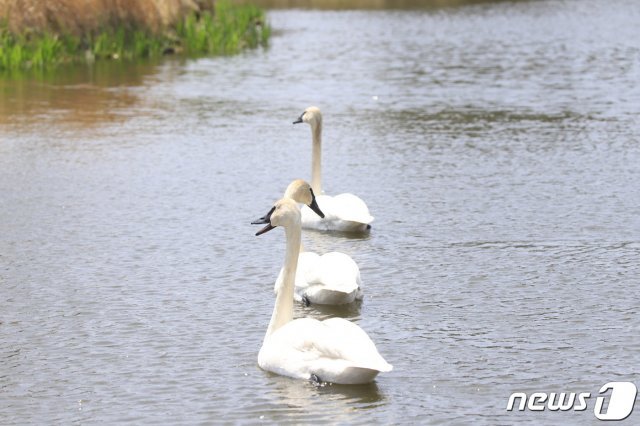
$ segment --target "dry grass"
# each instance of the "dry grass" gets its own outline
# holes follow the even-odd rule
[[[29,30],[80,35],[89,34],[106,27],[116,28],[134,28],[157,32],[167,27],[174,25],[186,16],[194,12],[198,13],[208,10],[213,10],[215,0],[0,0],[0,18],[4,19],[10,31],[17,33],[23,33]]]

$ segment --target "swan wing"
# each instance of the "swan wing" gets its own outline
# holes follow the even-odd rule
[[[313,281],[314,278],[317,274],[318,265],[321,257],[316,253],[310,252],[300,252],[298,259],[298,264],[296,272],[294,298],[297,301],[301,301],[307,290]]]
[[[296,287],[300,287],[305,288],[312,282],[317,274],[317,271],[320,260],[320,256],[316,253],[312,252],[303,252],[299,254],[296,275],[296,281],[295,283]]]
[[[314,304],[328,304],[333,305],[346,304],[362,298],[362,292],[360,288],[360,275],[358,266],[349,255],[338,252],[331,252],[320,256],[316,256],[309,262],[305,277],[306,283],[303,285],[296,282],[296,300],[301,300],[306,296],[307,300]]]
[[[308,359],[324,363],[325,367],[333,361],[340,361],[339,365],[347,365],[351,367],[374,369],[380,371],[391,371],[392,367],[378,352],[373,342],[362,328],[355,324],[342,318],[336,317],[322,321],[306,318],[295,320],[286,325],[293,325],[286,333],[296,333],[297,336],[290,336],[292,345],[297,350],[307,354]]]
[[[350,193],[344,193],[333,197],[333,214],[341,220],[367,224],[371,223],[375,218],[371,215],[367,206],[362,199]]]
[[[321,284],[330,290],[341,291],[346,293],[350,293],[357,290],[360,284],[360,275],[358,266],[350,256],[340,252],[331,252],[320,256],[316,273],[312,282],[314,284]]]
[[[294,300],[301,302],[305,294],[312,303],[327,304],[334,304],[349,303],[356,299],[362,299],[362,292],[360,288],[360,273],[357,265],[347,254],[336,252],[327,253],[322,256],[312,252],[303,252],[299,254],[295,280]],[[284,269],[281,269],[274,285],[274,292],[277,294],[283,283],[283,277]]]
[[[349,361],[356,367],[374,369],[383,372],[391,371],[392,367],[378,352],[376,346],[364,330],[356,324],[342,318],[336,317],[322,321],[322,324],[329,330],[329,334],[339,338],[329,340],[319,341],[314,344],[322,348],[322,352],[328,354],[333,354],[337,358]]]
[[[301,318],[288,323],[266,338],[260,352],[258,362],[263,369],[291,377],[309,379],[312,374],[316,374],[323,380],[338,383],[362,383],[372,380],[378,372],[392,371],[392,366],[384,360],[369,337],[359,326],[341,318],[332,318],[321,322],[310,318]]]

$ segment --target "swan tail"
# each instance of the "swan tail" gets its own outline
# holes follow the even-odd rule
[[[317,364],[312,373],[323,381],[340,384],[364,384],[372,382],[380,372],[390,371],[390,369],[383,366],[364,366],[356,365],[344,360],[340,361],[334,360]]]
[[[389,372],[393,370],[393,366],[386,361],[376,350],[375,353],[372,353],[369,359],[365,360],[352,362],[352,368],[368,369],[375,370],[379,372]]]
[[[375,219],[369,212],[368,208],[363,200],[355,195],[348,193],[344,193],[336,196],[333,198],[336,216],[345,221],[355,222],[366,225],[371,223]]]
[[[345,340],[340,348],[336,348],[340,358],[348,361],[350,367],[370,369],[376,370],[380,372],[387,372],[393,369],[392,365],[387,362],[378,351],[374,343],[364,331],[357,325],[342,318],[335,317],[323,321],[323,324],[327,326],[330,330],[334,329],[341,330],[341,335]]]
[[[339,377],[336,378],[331,382],[339,384],[352,385],[372,383],[380,371],[376,369],[373,369],[361,367],[349,367],[342,371]]]
[[[320,286],[309,286],[304,293],[310,303],[315,304],[338,305],[352,303],[356,298],[357,294],[356,290],[349,292],[324,288]]]

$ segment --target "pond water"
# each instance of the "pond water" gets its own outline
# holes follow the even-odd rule
[[[636,1],[592,1],[505,2],[421,11],[347,11],[275,10],[268,13],[275,32],[270,47],[232,57],[79,67],[42,77],[4,78],[0,84],[0,416],[1,424],[230,423],[432,424],[595,423],[594,402],[601,385],[614,380],[640,383],[640,30],[640,7]],[[266,373],[257,366],[257,355],[274,305],[273,284],[284,256],[284,233],[278,229],[258,238],[249,222],[265,214],[293,178],[310,178],[310,130],[290,123],[310,104],[324,110],[323,185],[328,194],[351,192],[363,198],[376,218],[370,235],[360,238],[309,232],[302,236],[307,249],[319,252],[337,250],[350,254],[360,266],[365,292],[363,303],[339,309],[296,306],[296,316],[346,316],[366,330],[394,369],[367,386],[317,386]],[[513,392],[591,392],[587,411],[506,412],[508,396]],[[640,423],[638,407],[627,422]]]

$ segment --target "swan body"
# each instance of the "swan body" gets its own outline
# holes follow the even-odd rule
[[[357,263],[349,256],[340,252],[332,252],[321,255],[312,252],[300,251],[298,259],[298,265],[295,280],[295,288],[294,297],[296,301],[314,304],[329,304],[333,305],[350,303],[363,297],[361,286],[360,272]],[[317,214],[316,202],[319,197],[315,197],[313,190],[307,182],[301,179],[296,179],[287,188],[284,196],[304,205],[314,217],[321,218],[320,213],[324,214],[322,210]],[[275,284],[275,289],[279,288],[282,284],[284,269],[281,270]],[[304,211],[302,217],[304,222]]]
[[[295,278],[295,284],[294,299],[299,302],[303,301],[313,304],[326,304],[335,305],[351,303],[363,298],[359,268],[351,257],[341,252],[331,252],[321,255],[311,252],[299,252],[298,266]],[[275,284],[276,291],[282,284],[284,270],[282,268]]]
[[[327,217],[319,218],[306,208],[302,207],[302,228],[328,231],[363,232],[371,228],[370,223],[375,219],[369,212],[368,208],[363,200],[355,195],[346,193],[331,197],[322,193],[321,178],[321,150],[322,114],[318,108],[313,106],[306,109],[294,124],[305,122],[310,125],[312,132],[312,178],[311,185],[316,194],[318,205]]]
[[[326,231],[357,232],[360,233],[368,230],[374,218],[370,214],[366,205],[362,199],[350,193],[344,193],[333,197],[326,195],[320,195],[316,197],[319,207],[325,214],[325,218],[318,217],[311,209],[303,207],[301,211],[302,215],[302,228]]]
[[[263,345],[258,356],[258,363],[261,368],[281,375],[308,380],[314,375],[326,382],[344,384],[359,384],[371,382],[379,372],[390,371],[392,367],[379,355],[374,343],[360,327],[342,318],[332,318],[322,321],[309,318],[300,318],[288,323],[270,336]]]
[[[366,333],[357,325],[341,318],[333,318],[322,321],[309,318],[293,319],[293,299],[295,278],[301,241],[301,215],[296,203],[292,199],[284,198],[279,200],[267,215],[259,220],[267,225],[255,235],[260,235],[278,226],[284,227],[286,238],[286,251],[282,282],[276,293],[276,301],[272,315],[258,358],[258,364],[262,369],[278,374],[295,378],[309,380],[313,378],[328,382],[342,384],[359,384],[372,382],[380,372],[390,372],[393,367],[379,354],[373,342]]]

